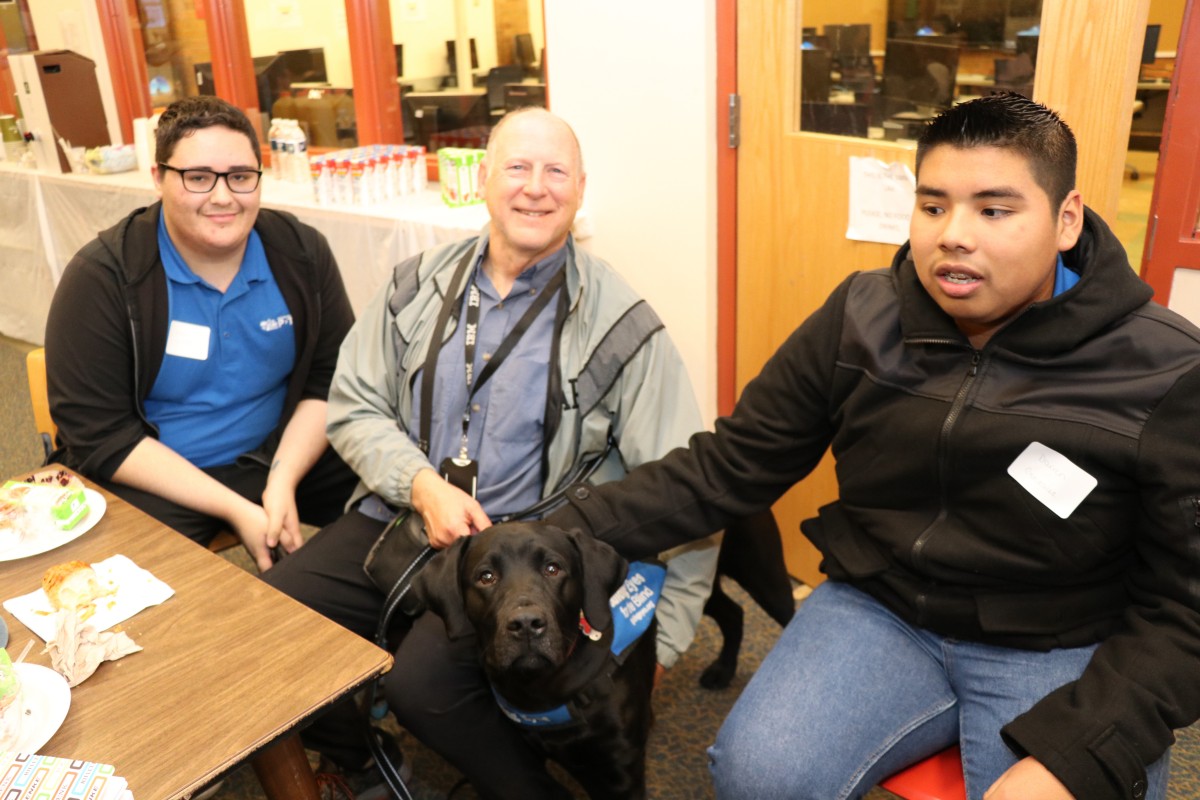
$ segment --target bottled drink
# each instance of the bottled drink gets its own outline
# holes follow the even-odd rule
[[[282,165],[281,136],[280,132],[282,119],[277,118],[273,118],[268,133],[270,156],[270,173],[275,180],[281,179],[282,175]]]
[[[292,125],[293,130],[292,135],[295,149],[292,164],[292,181],[301,184],[307,183],[309,179],[309,163],[307,151],[307,135],[297,121],[293,120]]]
[[[426,190],[427,186],[427,178],[426,147],[418,145],[413,148],[416,152],[416,157],[413,167],[413,186],[415,192],[421,192]]]

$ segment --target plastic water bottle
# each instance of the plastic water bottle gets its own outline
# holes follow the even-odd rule
[[[274,179],[279,180],[282,176],[281,119],[277,118],[273,118],[270,126],[268,135],[271,160],[270,173]]]
[[[369,191],[366,187],[365,174],[365,160],[359,157],[352,160],[350,164],[351,188],[351,202],[360,205],[369,205]]]
[[[392,146],[390,157],[391,194],[394,198],[407,194],[405,163],[405,148],[401,145]]]
[[[416,157],[413,166],[413,184],[414,192],[423,192],[427,187],[427,174],[426,151],[425,146],[418,145],[414,147],[416,153]]]
[[[353,201],[352,172],[350,158],[342,158],[337,163],[334,182],[334,195],[335,203],[339,205],[350,205]]]
[[[283,118],[280,122],[280,179],[286,181],[293,180],[294,169],[293,164],[295,153],[295,142],[294,137],[295,121]]]
[[[309,162],[307,150],[308,146],[308,137],[298,122],[294,122],[295,128],[295,135],[296,157],[293,168],[293,181],[302,184],[307,183],[309,179]]]
[[[310,159],[310,175],[313,186],[313,193],[315,201],[318,205],[325,206],[332,205],[332,176],[331,163],[323,157],[313,155]]]

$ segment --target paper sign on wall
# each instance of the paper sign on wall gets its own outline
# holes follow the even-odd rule
[[[298,28],[303,27],[304,21],[302,13],[296,0],[272,0],[269,7],[267,25],[272,28]]]
[[[425,0],[400,0],[398,7],[396,3],[392,4],[393,13],[396,13],[400,20],[404,22],[424,22],[427,18],[427,13],[425,4]]]
[[[907,241],[909,233],[909,222],[913,207],[915,187],[915,176],[905,163],[887,163],[870,157],[850,157],[849,222],[846,237],[852,240],[900,245]]]

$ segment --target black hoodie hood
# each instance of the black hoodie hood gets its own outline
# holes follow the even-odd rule
[[[1083,228],[1076,246],[1062,254],[1065,264],[1080,274],[1080,280],[1072,289],[1048,300],[1031,304],[994,335],[987,346],[1035,357],[1052,355],[1071,350],[1151,300],[1154,292],[1131,268],[1124,247],[1101,218],[1085,206]],[[911,255],[910,243],[906,242],[894,256],[891,272],[901,306],[901,323],[904,338],[954,338],[966,341],[953,319],[940,308],[920,284]]]

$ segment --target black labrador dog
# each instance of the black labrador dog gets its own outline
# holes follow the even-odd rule
[[[715,620],[720,630],[723,642],[719,655],[701,674],[699,682],[705,689],[721,689],[729,686],[735,673],[744,631],[744,613],[742,608],[721,589],[721,576],[736,580],[766,613],[782,627],[790,621],[795,609],[791,580],[786,571],[780,533],[775,519],[770,509],[733,522],[726,528],[718,558],[717,574],[710,597],[703,612]]]
[[[563,765],[593,799],[633,800],[645,797],[645,749],[651,721],[651,694],[655,665],[653,607],[648,608],[649,629],[617,656],[611,652],[615,626],[609,599],[621,588],[631,589],[626,562],[612,547],[577,530],[567,531],[538,521],[497,524],[474,536],[463,538],[435,556],[413,582],[414,591],[441,617],[452,640],[474,633],[480,650],[481,663],[501,707],[549,757]]]

